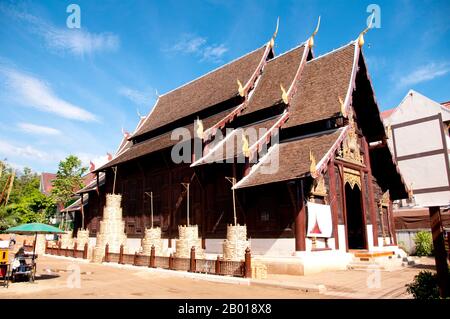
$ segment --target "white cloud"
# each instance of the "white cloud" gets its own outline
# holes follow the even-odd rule
[[[57,129],[45,126],[37,125],[30,123],[23,123],[23,122],[16,125],[24,132],[33,134],[44,135],[60,135],[61,131]]]
[[[407,87],[419,83],[431,80],[438,77],[442,76],[450,72],[450,63],[447,62],[443,63],[437,63],[433,62],[426,65],[421,66],[410,73],[400,78],[398,82],[398,86],[403,87]]]
[[[91,33],[78,29],[69,29],[51,28],[42,33],[48,46],[59,51],[65,51],[78,56],[89,55],[97,51],[115,51],[119,46],[119,37],[111,33],[103,33],[99,34]]]
[[[149,105],[154,100],[155,94],[151,89],[145,92],[133,89],[126,87],[120,87],[118,91],[120,95],[124,96],[125,97],[137,105]]]
[[[58,52],[67,52],[76,56],[90,55],[96,52],[105,51],[112,51],[117,50],[120,45],[120,40],[118,36],[112,33],[96,33],[88,32],[81,24],[81,29],[70,29],[66,27],[57,27],[52,24],[47,22],[40,18],[22,11],[18,11],[12,6],[0,5],[0,12],[4,12],[8,16],[20,21],[27,31],[36,35],[42,37],[48,47]]]
[[[78,106],[71,103],[57,96],[52,90],[48,84],[41,80],[13,69],[2,67],[0,65],[0,74],[3,74],[5,78],[4,93],[8,94],[10,98],[23,105],[33,107],[42,111],[55,114],[62,117],[83,121],[97,121],[95,115]]]
[[[184,34],[181,38],[176,44],[171,47],[170,51],[176,51],[184,53],[196,53],[200,51],[202,46],[207,42],[206,38],[201,37],[192,35],[190,34]]]
[[[210,61],[215,62],[220,62],[222,55],[228,51],[228,47],[227,49],[224,44],[219,44],[221,45],[215,45],[206,47],[203,51],[203,55],[202,60]]]
[[[5,141],[0,141],[0,155],[3,159],[3,157],[14,157],[27,158],[36,160],[45,161],[45,162],[54,160],[54,156],[49,153],[43,152],[29,145],[23,146],[18,146]]]
[[[174,52],[184,54],[192,54],[196,55],[200,57],[200,61],[221,62],[222,57],[229,49],[223,44],[219,44],[207,45],[207,39],[203,37],[190,34],[183,34],[180,40],[169,49],[165,51]]]

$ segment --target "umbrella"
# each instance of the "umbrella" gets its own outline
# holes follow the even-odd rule
[[[25,234],[23,235],[31,234],[35,234],[35,237],[33,249],[33,263],[34,261],[35,251],[37,238],[37,234],[48,234],[61,233],[65,233],[64,231],[60,230],[60,229],[50,225],[39,223],[31,223],[27,224],[24,224],[10,228],[5,231],[6,233]]]

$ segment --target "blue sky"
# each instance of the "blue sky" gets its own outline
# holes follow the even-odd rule
[[[279,15],[280,25],[275,47],[277,55],[308,39],[320,14],[321,18],[320,30],[315,39],[315,56],[320,55],[343,45],[356,38],[365,26],[368,15],[367,6],[373,3],[381,7],[381,28],[369,30],[364,50],[379,105],[382,110],[396,106],[411,88],[439,102],[450,100],[450,1],[444,1],[244,1],[219,0],[199,1],[4,1],[0,3],[0,157],[19,168],[26,166],[38,171],[56,171],[58,162],[69,154],[77,154],[87,165],[91,159],[98,164],[105,160],[107,152],[114,153],[122,137],[121,129],[133,131],[138,121],[137,112],[148,114],[156,99],[156,90],[162,94],[215,68],[261,46],[270,39]],[[66,25],[67,5],[77,3],[81,9],[81,29],[69,29]]]

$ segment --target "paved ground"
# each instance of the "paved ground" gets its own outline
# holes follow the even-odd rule
[[[431,260],[424,260],[425,266],[404,269],[392,272],[381,272],[379,277],[370,277],[375,287],[371,289],[367,288],[367,283],[369,276],[374,274],[364,271],[342,271],[330,272],[307,276],[290,276],[272,275],[268,280],[254,282],[249,285],[245,280],[236,280],[232,283],[213,282],[191,278],[182,277],[182,273],[165,272],[157,271],[143,267],[100,265],[62,257],[40,256],[38,264],[37,279],[35,283],[24,282],[11,284],[8,289],[0,287],[0,299],[8,298],[185,298],[326,298],[407,298],[404,285],[410,282],[416,273],[423,268],[430,268]],[[376,287],[377,278],[380,278],[380,287]],[[80,276],[73,275],[79,270]]]

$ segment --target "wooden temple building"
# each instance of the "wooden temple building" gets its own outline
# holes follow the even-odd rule
[[[148,115],[141,118],[134,132],[125,136],[112,160],[94,172],[105,174],[103,187],[86,189],[92,196],[84,212],[85,224],[94,238],[101,217],[106,193],[120,192],[128,240],[139,240],[150,223],[150,198],[144,193],[153,192],[155,225],[161,227],[165,245],[171,246],[179,225],[186,225],[186,190],[180,183],[190,183],[190,223],[198,226],[206,253],[220,253],[228,224],[233,223],[233,190],[236,197],[237,223],[246,225],[253,255],[284,263],[306,262],[331,264],[355,251],[384,251],[397,248],[392,212],[392,200],[407,198],[408,192],[387,144],[387,137],[362,49],[364,43],[363,32],[356,40],[321,56],[315,56],[313,50],[315,33],[303,43],[283,54],[276,55],[274,49],[275,33],[268,43],[245,55],[159,97]],[[179,129],[190,137],[180,142]],[[235,177],[235,185],[231,184],[228,178]]]

